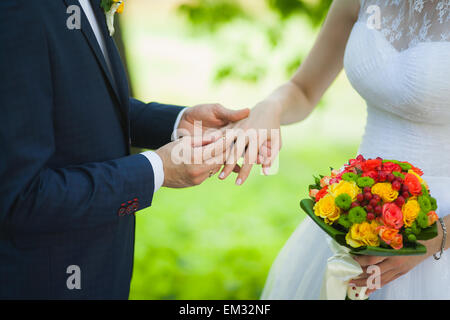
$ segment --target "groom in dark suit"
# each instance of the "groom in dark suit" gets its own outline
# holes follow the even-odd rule
[[[0,276],[0,298],[115,299],[128,299],[133,264],[135,220],[135,212],[151,205],[154,193],[163,185],[169,187],[186,187],[198,184],[219,170],[220,164],[175,165],[169,156],[178,142],[170,142],[175,129],[184,129],[192,133],[193,121],[202,121],[205,126],[217,128],[247,117],[249,110],[231,111],[217,105],[204,105],[188,108],[153,103],[147,104],[130,98],[125,73],[116,48],[109,34],[99,0],[0,0]],[[81,10],[81,29],[70,29],[67,24],[69,6],[78,6]],[[130,156],[130,145],[138,147],[159,150]]]

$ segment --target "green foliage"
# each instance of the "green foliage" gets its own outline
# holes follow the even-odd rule
[[[113,0],[102,0],[100,5],[104,10],[105,11],[109,11],[114,2]]]
[[[267,11],[277,14],[277,21],[270,23],[266,19],[246,8],[243,0],[187,0],[178,7],[178,12],[187,19],[188,24],[192,27],[192,31],[214,35],[226,28],[229,24],[239,21],[245,21],[250,24],[255,25],[262,30],[268,50],[273,54],[283,44],[285,23],[292,17],[300,15],[305,18],[313,27],[317,27],[324,19],[332,0],[265,0]],[[225,80],[240,80],[245,82],[254,83],[261,80],[267,74],[267,61],[258,59],[252,55],[248,38],[244,42],[230,43],[230,47],[235,49],[236,53],[233,57],[217,66],[214,79],[217,84]],[[284,72],[288,78],[297,70],[302,60],[301,55],[297,52],[293,58],[286,58]]]
[[[294,0],[266,0],[271,8],[275,11],[278,12],[283,19],[286,19],[295,14],[301,13],[305,14],[313,25],[316,26],[320,24],[323,20],[333,0],[318,0],[314,1]]]
[[[189,22],[200,30],[208,32],[216,32],[219,28],[235,19],[241,17],[245,17],[245,12],[237,1],[217,0],[197,0],[184,3],[181,4],[178,9],[179,13],[187,17]]]
[[[405,175],[399,172],[395,171],[392,172],[392,173],[395,177],[399,177],[400,178],[405,179]]]

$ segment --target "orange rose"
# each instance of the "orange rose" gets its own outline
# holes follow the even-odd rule
[[[389,228],[384,226],[379,226],[378,229],[380,238],[387,244],[391,246],[393,248],[397,250],[402,248],[403,246],[403,242],[402,235],[398,234],[398,230],[396,229]]]
[[[420,195],[422,191],[422,186],[418,178],[418,177],[411,173],[407,173],[404,180],[404,184],[408,187],[411,194],[415,196]]]
[[[402,211],[396,204],[392,203],[387,203],[383,205],[382,210],[382,221],[384,224],[386,226],[393,229],[400,229],[403,225],[403,215]]]
[[[398,250],[402,248],[403,248],[403,238],[401,234],[397,234],[391,242],[390,244],[393,249]]]
[[[431,211],[426,215],[428,216],[429,224],[430,226],[436,222],[439,218],[435,211]]]

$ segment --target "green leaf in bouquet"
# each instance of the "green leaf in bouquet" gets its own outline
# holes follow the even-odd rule
[[[429,240],[436,237],[438,234],[438,230],[437,225],[435,222],[434,224],[427,228],[421,230],[421,232],[416,236],[417,240],[422,241]]]
[[[396,250],[391,248],[375,247],[368,246],[360,249],[352,248],[351,254],[360,255],[383,256],[404,256],[421,255],[426,254],[427,250],[426,247],[419,243],[407,243],[402,249]]]

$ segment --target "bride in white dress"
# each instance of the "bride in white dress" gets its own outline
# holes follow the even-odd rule
[[[253,109],[250,118],[236,125],[241,128],[276,129],[282,124],[294,123],[306,118],[343,67],[353,86],[367,103],[368,116],[366,128],[359,152],[367,158],[381,157],[388,159],[406,160],[421,168],[439,205],[438,214],[450,229],[450,26],[450,0],[334,0],[322,30],[311,53],[291,80],[282,86]],[[332,254],[328,246],[325,233],[312,222],[306,218],[292,235],[278,256],[272,267],[262,297],[264,299],[318,299],[327,260]],[[377,262],[382,270],[381,280],[382,288],[372,293],[370,299],[450,299],[450,252],[445,252],[440,260],[434,260],[432,254],[441,250],[442,232],[439,226],[440,236],[426,243],[428,255],[418,257],[393,257]],[[267,141],[259,150],[259,159],[266,168],[275,155],[273,142]],[[240,172],[237,184],[243,184],[252,166],[245,164]],[[224,170],[223,178],[229,175],[234,166],[229,164]]]

